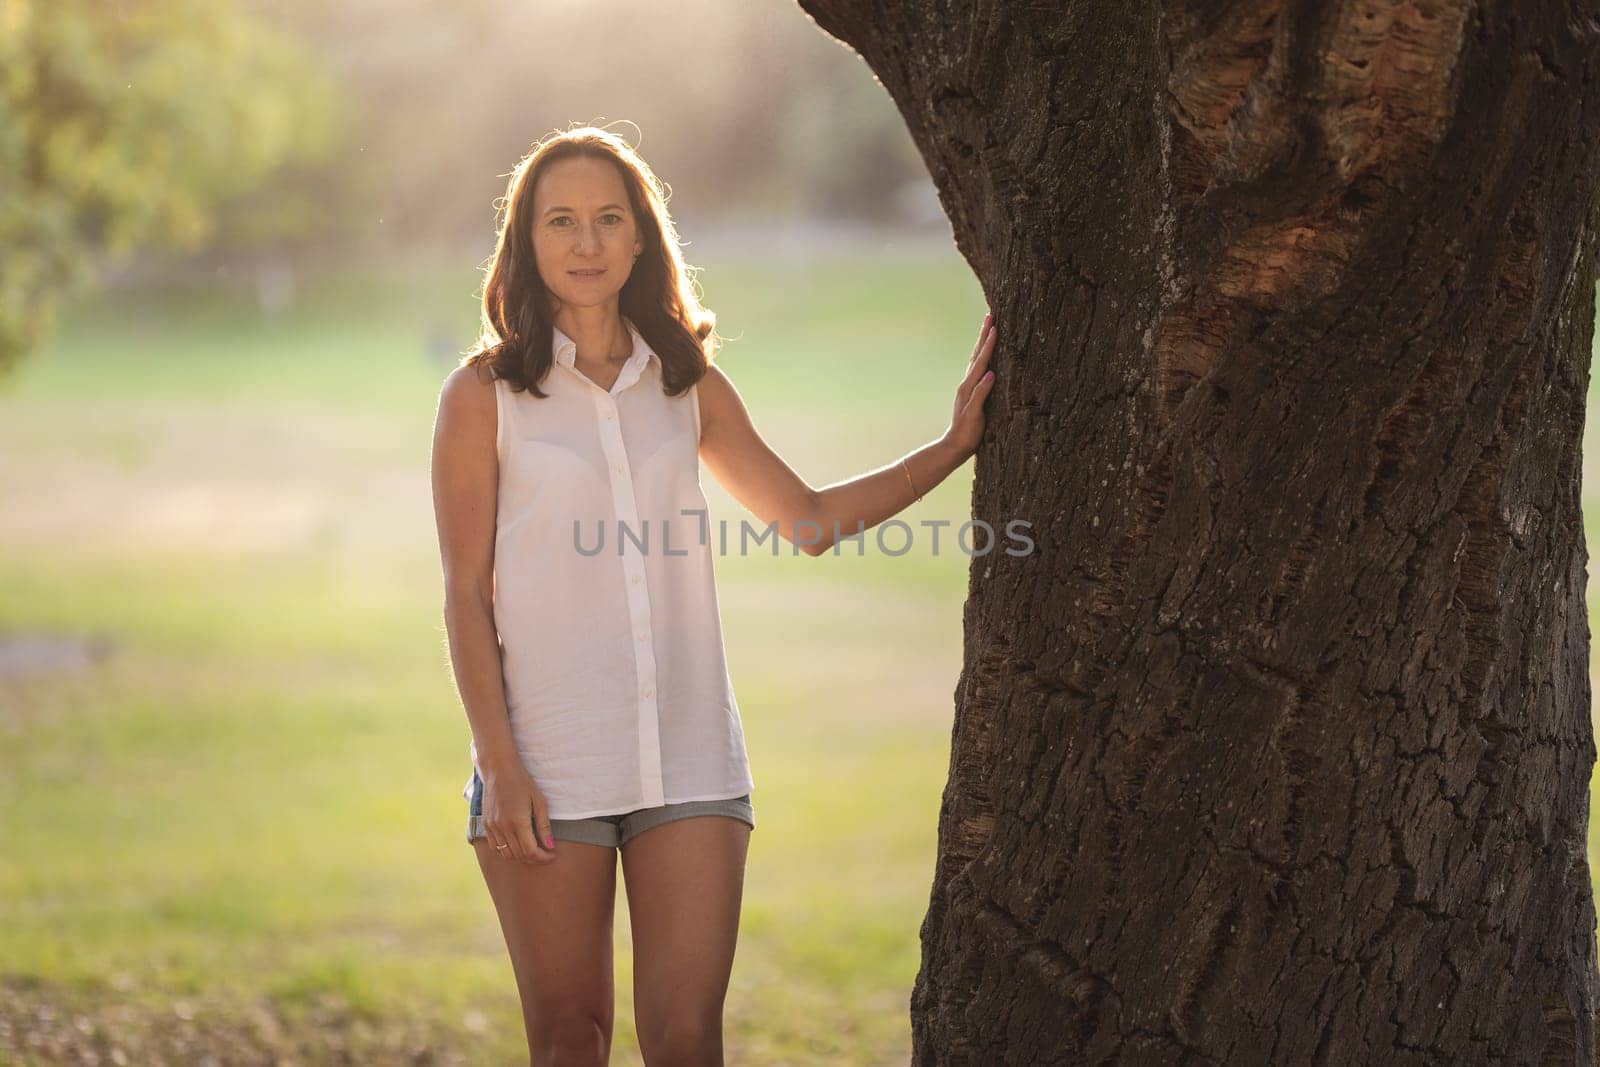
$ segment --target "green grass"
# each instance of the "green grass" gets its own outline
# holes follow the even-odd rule
[[[471,267],[453,273],[340,279],[311,287],[288,314],[269,315],[225,291],[99,298],[67,317],[65,330],[0,399],[0,629],[103,637],[112,652],[95,670],[0,682],[1,973],[33,976],[90,994],[110,986],[165,1005],[174,997],[263,998],[291,1017],[312,1018],[330,1002],[358,1020],[420,1020],[485,1062],[517,1062],[524,1048],[514,983],[491,905],[463,836],[468,733],[449,675],[426,465],[438,384],[453,359],[429,338],[446,327],[463,346],[474,322]],[[969,560],[956,551],[931,557],[922,538],[908,557],[764,557],[717,560],[730,661],[758,784],[740,944],[728,1001],[727,1048],[741,1062],[903,1062],[948,744]],[[701,283],[730,343],[721,356],[769,441],[815,485],[885,464],[940,432],[984,309],[979,288],[954,250],[938,258],[821,260],[810,266],[708,260]],[[616,1063],[634,1062],[626,897],[618,894]],[[966,520],[970,465],[900,517]],[[743,512],[706,476],[713,513],[735,532]]]
[[[492,908],[464,834],[468,730],[450,679],[426,464],[439,382],[454,359],[431,335],[449,327],[459,348],[471,336],[475,274],[337,279],[311,287],[287,315],[267,315],[228,291],[103,297],[68,315],[64,332],[0,398],[0,456],[0,498],[0,629],[101,637],[112,652],[95,670],[1,683],[0,747],[8,754],[0,786],[1,972],[47,978],[64,988],[133,990],[157,1006],[174,997],[261,998],[292,1016],[331,1002],[358,1019],[427,1019],[483,1062],[517,1062],[524,1045],[513,980]],[[727,1019],[728,1049],[744,1062],[903,1062],[949,737],[968,559],[958,553],[887,558],[870,549],[864,558],[719,557],[719,582],[730,660],[754,768],[757,817]],[[938,258],[856,259],[808,266],[708,262],[701,282],[730,342],[721,356],[767,437],[815,485],[887,463],[941,432],[984,308],[976,283],[955,252]],[[626,896],[618,894],[617,1063],[634,1062]],[[903,517],[966,519],[970,465]],[[714,516],[736,527],[744,513],[706,476]]]

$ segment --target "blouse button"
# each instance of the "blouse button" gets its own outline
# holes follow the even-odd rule
[[[633,584],[638,584],[641,579],[639,575],[635,574],[631,580]]]
[[[654,691],[653,687],[646,686],[643,691],[643,696],[647,698],[651,697]]]

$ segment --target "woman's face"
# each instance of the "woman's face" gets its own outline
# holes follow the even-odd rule
[[[560,160],[544,168],[535,186],[533,200],[533,239],[537,268],[545,285],[560,305],[601,306],[614,302],[632,270],[635,256],[644,250],[639,225],[631,207],[624,182],[615,165],[606,160],[580,157]]]

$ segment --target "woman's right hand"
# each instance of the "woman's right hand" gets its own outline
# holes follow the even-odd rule
[[[549,824],[547,799],[521,763],[501,769],[484,771],[483,819],[486,835],[499,856],[526,862],[548,863],[555,860],[555,844]],[[533,834],[537,825],[538,839]]]

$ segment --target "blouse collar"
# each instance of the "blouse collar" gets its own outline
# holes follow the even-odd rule
[[[626,316],[621,317],[632,339],[632,352],[623,366],[613,392],[620,391],[625,379],[631,382],[641,373],[652,359],[659,360],[631,320]],[[552,323],[554,356],[555,362],[575,370],[576,343],[558,327]]]

